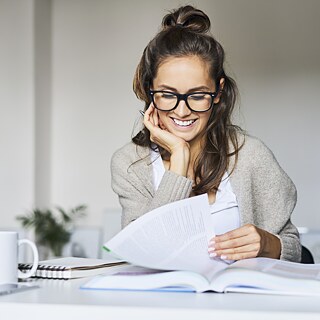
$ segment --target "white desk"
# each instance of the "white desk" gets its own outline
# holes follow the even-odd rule
[[[320,319],[320,297],[275,296],[243,294],[225,294],[207,293],[197,294],[191,293],[155,292],[104,291],[82,290],[78,289],[81,283],[88,281],[88,279],[66,280],[37,280],[36,282],[41,288],[0,297],[0,318],[4,320],[13,320],[17,319],[26,320],[56,320],[60,319],[81,320],[119,319],[134,320],[181,319],[185,320],[194,319],[204,320],[209,319],[213,320],[217,319],[226,320],[254,319],[259,320],[266,319],[270,320],[283,319],[297,320]]]

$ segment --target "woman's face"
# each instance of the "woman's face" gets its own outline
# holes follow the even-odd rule
[[[215,92],[217,89],[214,82],[209,75],[209,68],[208,64],[196,56],[186,56],[184,57],[176,57],[168,58],[161,63],[156,76],[153,82],[153,90],[164,90],[182,94],[196,92]],[[185,101],[181,100],[177,108],[171,111],[158,111],[161,126],[173,134],[192,144],[200,142],[208,123],[212,108],[206,112],[193,112],[187,107]],[[215,104],[219,102],[219,96],[214,99]]]

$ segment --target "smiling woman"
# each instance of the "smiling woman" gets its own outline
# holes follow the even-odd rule
[[[237,98],[238,91],[234,80],[227,75],[224,69],[224,51],[220,43],[209,34],[210,20],[205,13],[190,6],[180,8],[165,16],[162,23],[162,29],[149,43],[143,53],[134,78],[134,90],[138,98],[145,102],[143,120],[144,128],[134,137],[131,142],[117,151],[112,158],[112,187],[118,195],[123,209],[122,224],[124,226],[149,211],[170,202],[201,194],[207,194],[212,213],[223,210],[224,219],[231,219],[230,228],[221,230],[221,234],[213,238],[209,244],[208,253],[212,258],[218,256],[223,259],[236,260],[260,256],[295,261],[300,261],[301,249],[298,233],[290,218],[296,202],[296,190],[294,185],[275,159],[272,153],[259,139],[250,136],[231,123],[231,117]]]
[[[211,112],[208,111],[212,108],[215,99],[215,103],[219,102],[219,97],[214,98],[216,90],[214,81],[209,75],[207,64],[201,59],[196,56],[187,56],[185,57],[176,57],[168,58],[159,66],[157,74],[153,81],[153,87],[157,90],[169,90],[167,91],[151,91],[153,99],[152,107],[156,108],[158,111],[153,113],[158,116],[160,125],[177,137],[181,138],[184,142],[188,142],[191,148],[195,148],[200,145],[198,140],[202,138],[207,127]],[[188,93],[184,101],[179,101],[177,92]]]

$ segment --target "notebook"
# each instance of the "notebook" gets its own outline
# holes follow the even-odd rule
[[[66,280],[68,279],[79,278],[93,276],[107,273],[112,271],[113,272],[117,269],[121,269],[121,267],[127,264],[125,261],[114,258],[102,259],[93,259],[73,257],[64,257],[60,258],[40,261],[36,272],[33,278],[56,279]],[[19,263],[18,267],[22,272],[26,272],[31,269],[32,265],[28,264]]]

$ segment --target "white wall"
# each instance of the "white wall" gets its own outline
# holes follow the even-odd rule
[[[51,199],[51,181],[52,155],[51,151],[52,129],[52,97],[51,93],[52,89],[52,60],[51,56],[52,32],[51,28],[52,24],[51,18],[52,12],[51,0],[34,0],[34,17],[33,21],[34,29],[34,81],[35,91],[34,89],[35,131],[35,191],[34,204],[40,207],[47,206]]]
[[[166,11],[184,3],[180,1],[154,1],[52,0],[51,19],[49,31],[52,41],[47,44],[51,56],[47,58],[51,66],[46,79],[47,95],[44,121],[51,120],[43,131],[48,151],[40,147],[42,139],[35,144],[43,156],[50,154],[49,165],[40,161],[47,175],[46,179],[38,172],[37,177],[43,185],[47,181],[46,193],[36,192],[38,200],[67,207],[87,202],[91,213],[85,223],[92,225],[101,225],[104,208],[118,207],[118,201],[110,186],[109,162],[113,152],[130,139],[134,122],[139,116],[138,111],[142,104],[135,97],[132,91],[132,78],[143,49],[156,32]],[[211,16],[212,31],[224,46],[227,54],[228,67],[238,82],[242,96],[242,104],[240,114],[241,123],[249,132],[262,138],[274,152],[282,166],[294,180],[299,192],[299,201],[292,220],[298,225],[320,228],[320,222],[317,198],[319,194],[320,171],[318,167],[320,152],[317,148],[320,129],[316,122],[320,119],[318,104],[320,76],[320,47],[318,39],[320,2],[315,0],[242,0],[236,1],[226,0],[191,2]],[[5,98],[11,109],[5,113],[9,121],[0,120],[2,130],[2,123],[10,123],[11,129],[1,134],[1,148],[8,152],[13,148],[20,150],[25,146],[24,132],[15,135],[12,127],[19,116],[14,108],[16,96],[12,95]],[[11,224],[18,208],[26,206],[19,194],[28,190],[27,186],[15,183],[14,188],[7,192],[7,200],[2,207],[9,217],[5,221]],[[20,154],[7,156],[6,165],[11,161],[12,177],[7,174],[4,180],[6,185],[22,177],[19,172]],[[26,31],[17,30],[17,26],[25,19],[14,10],[15,19],[0,21],[11,28],[11,32],[23,43]],[[0,60],[1,66],[7,58],[13,67],[17,59],[13,53]],[[29,152],[29,171],[32,175],[32,152]],[[10,90],[17,91],[16,83],[12,81],[9,86]],[[26,79],[17,84],[31,85]],[[35,114],[39,116],[41,109],[38,104]],[[19,71],[14,69],[13,76],[18,77]],[[24,1],[14,0],[17,7]],[[5,82],[6,76],[0,75],[1,82]],[[24,53],[20,59],[27,59],[28,54]],[[24,112],[33,112],[24,105]],[[27,130],[32,131],[32,119]],[[8,1],[4,1],[7,8],[11,6]],[[36,95],[39,99],[40,90],[36,90]],[[12,198],[17,199],[13,207]],[[2,195],[6,188],[1,186]],[[42,52],[37,45],[36,52]],[[3,142],[3,136],[9,137]]]
[[[33,72],[34,68],[33,33],[33,1],[22,1],[0,0],[0,111],[0,223],[0,227],[14,226],[16,222],[14,217],[30,207],[33,203],[34,197],[34,92]]]

